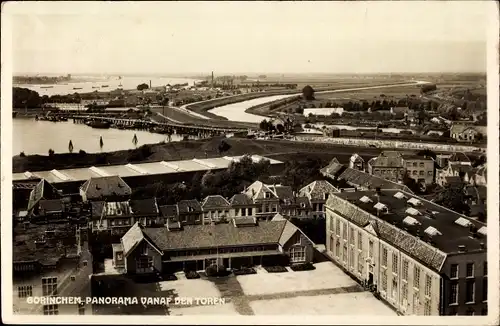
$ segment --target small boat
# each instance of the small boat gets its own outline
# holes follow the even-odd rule
[[[93,89],[99,88],[99,86],[92,86]]]
[[[41,86],[42,89],[49,89],[55,87],[53,86]]]
[[[105,88],[109,87],[109,85],[103,85],[100,87]]]
[[[73,90],[80,90],[83,88],[81,87],[74,87]]]
[[[92,121],[87,124],[87,125],[93,128],[102,129],[106,129],[110,128],[111,124],[109,122],[103,121]]]

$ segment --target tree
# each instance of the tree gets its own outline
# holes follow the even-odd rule
[[[269,132],[270,126],[270,122],[265,119],[260,122],[259,127],[260,129],[267,132],[268,130]]]
[[[137,147],[138,141],[136,134],[135,133],[132,140],[132,144],[133,143],[135,147]]]
[[[219,155],[221,155],[223,153],[228,151],[231,147],[226,141],[222,140],[219,145],[218,148]]]
[[[277,132],[280,133],[280,134],[285,132],[285,127],[281,124],[277,124],[276,127]]]
[[[100,147],[101,152],[102,150],[104,145],[103,140],[101,135],[100,137],[99,145]]]
[[[69,142],[68,149],[70,153],[73,153],[73,149],[74,149],[71,139]]]
[[[315,99],[314,94],[315,91],[314,90],[310,85],[308,85],[304,87],[302,91],[303,98],[308,101],[314,100]]]
[[[149,88],[148,84],[144,83],[141,83],[143,84],[139,84],[137,87],[137,90],[140,91],[149,89]]]
[[[464,185],[449,185],[441,192],[438,195],[435,202],[441,205],[459,213],[462,214],[468,215],[470,211],[470,207],[467,204],[467,200],[466,195],[464,191]]]
[[[50,158],[51,157],[55,154],[55,153],[53,149],[49,149],[48,153]]]
[[[435,161],[436,157],[436,153],[431,150],[428,149],[424,149],[417,152],[417,155],[420,156],[425,156],[433,158]]]

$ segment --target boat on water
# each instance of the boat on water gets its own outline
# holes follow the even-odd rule
[[[87,125],[93,128],[102,129],[106,129],[110,128],[111,124],[109,122],[105,121],[89,121],[91,122],[87,122]]]
[[[42,86],[39,88],[45,89],[49,89],[55,87],[51,85],[52,86]]]
[[[103,85],[100,87],[105,88],[109,87],[109,85]]]
[[[80,90],[83,88],[81,87],[74,87],[73,90]]]
[[[99,88],[99,86],[92,86],[93,89],[95,89]]]

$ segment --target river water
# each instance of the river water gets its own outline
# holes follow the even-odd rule
[[[90,76],[88,77],[78,77],[83,79],[90,80],[85,82],[80,82],[53,84],[46,84],[42,85],[34,84],[18,84],[13,86],[18,87],[27,88],[38,92],[40,96],[47,95],[64,95],[78,93],[87,93],[97,91],[104,92],[114,90],[118,88],[122,88],[126,90],[136,89],[139,84],[145,83],[149,85],[151,80],[151,87],[156,87],[169,85],[189,83],[188,84],[193,86],[195,79],[179,78],[155,77],[122,77],[120,80],[119,77],[104,77]],[[109,87],[102,87],[106,85]]]
[[[63,122],[36,121],[33,119],[17,119],[12,119],[13,125],[12,155],[18,155],[23,151],[26,155],[33,154],[48,155],[49,149],[53,149],[56,153],[69,153],[68,146],[71,139],[74,148],[73,152],[75,153],[82,149],[89,153],[96,153],[101,151],[99,143],[100,136],[102,136],[104,145],[101,152],[133,149],[135,147],[132,141],[134,134],[137,134],[138,147],[145,144],[157,143],[163,141],[168,141],[166,135],[156,134],[145,131],[111,129],[98,129],[92,128],[83,124],[75,124],[71,121]],[[171,135],[171,141],[179,141],[183,138],[178,135]]]

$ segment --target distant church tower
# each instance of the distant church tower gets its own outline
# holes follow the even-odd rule
[[[211,77],[211,86],[213,89],[214,85],[214,74],[212,70]]]

